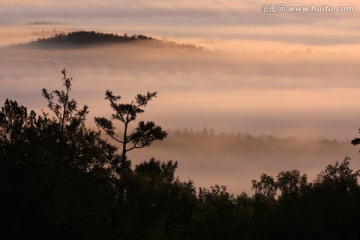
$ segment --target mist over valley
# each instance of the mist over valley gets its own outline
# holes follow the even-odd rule
[[[360,150],[360,70],[359,66],[360,50],[360,4],[358,0],[268,1],[238,0],[188,0],[176,1],[80,0],[0,0],[0,179],[0,239],[44,239],[65,240],[102,239],[106,240],[133,239],[207,239],[299,239],[360,239]]]

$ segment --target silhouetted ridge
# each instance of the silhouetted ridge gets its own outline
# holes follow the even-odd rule
[[[47,38],[40,38],[36,40],[29,43],[17,45],[16,47],[25,47],[48,48],[72,48],[87,47],[103,45],[112,44],[135,43],[142,43],[142,45],[161,48],[176,49],[180,49],[197,50],[204,51],[205,49],[192,44],[182,44],[172,41],[164,40],[160,40],[155,38],[140,34],[141,35],[131,35],[125,34],[121,35],[110,33],[104,33],[92,31],[76,31],[78,32],[62,33],[56,34],[55,36]]]
[[[67,34],[56,34],[54,37],[39,39],[31,43],[31,45],[41,45],[45,44],[58,45],[75,45],[94,44],[98,44],[117,43],[134,41],[141,40],[152,40],[154,38],[143,35],[136,35],[128,36],[127,34],[121,35],[114,34],[110,33],[105,33],[90,31],[80,31],[76,32],[71,32]]]

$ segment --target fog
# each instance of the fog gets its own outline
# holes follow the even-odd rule
[[[347,156],[352,156],[353,158],[350,164],[352,168],[359,169],[360,166],[358,154],[358,148],[351,146],[350,141],[341,142],[325,139],[312,140],[310,139],[305,140],[293,137],[279,138],[272,136],[261,136],[255,137],[245,133],[234,133],[230,134],[222,133],[217,134],[208,129],[204,129],[200,131],[192,131],[188,129],[179,131],[169,130],[169,135],[166,141],[156,143],[151,147],[134,152],[130,152],[129,157],[134,160],[134,165],[146,160],[149,160],[149,156],[156,156],[156,159],[170,159],[174,161],[178,161],[179,167],[177,172],[181,180],[193,180],[196,187],[210,187],[216,184],[221,185],[225,185],[230,192],[235,194],[239,194],[243,191],[251,195],[253,194],[251,180],[255,179],[258,180],[261,174],[265,173],[275,177],[282,171],[289,171],[295,169],[300,170],[302,174],[307,174],[309,182],[314,180],[319,173],[329,164],[333,164],[337,161],[341,161]]]
[[[61,85],[60,70],[65,67],[70,71],[74,78],[72,95],[81,105],[86,104],[91,108],[87,125],[94,127],[93,116],[110,116],[111,110],[104,98],[104,93],[108,89],[122,96],[124,101],[130,102],[137,93],[144,93],[148,91],[158,91],[158,98],[149,104],[141,119],[154,121],[165,129],[192,129],[196,132],[205,128],[214,129],[215,133],[247,133],[255,137],[272,134],[276,137],[286,139],[274,144],[270,141],[255,141],[253,145],[242,144],[238,138],[226,136],[205,137],[191,136],[187,139],[170,131],[169,139],[148,149],[143,149],[130,155],[135,164],[153,157],[163,161],[174,160],[179,162],[179,177],[184,180],[193,179],[196,185],[206,187],[216,184],[226,185],[233,193],[239,193],[243,190],[250,192],[251,180],[256,178],[262,173],[276,174],[282,170],[298,169],[312,177],[327,165],[348,156],[354,158],[354,165],[358,166],[357,148],[350,145],[349,141],[356,136],[359,125],[359,83],[357,79],[359,72],[354,54],[332,52],[244,53],[232,54],[224,52],[213,52],[144,42],[139,44],[120,44],[108,46],[70,49],[2,48],[0,58],[0,99],[2,103],[7,98],[14,99],[31,109],[39,111],[46,108],[45,100],[41,96],[41,89],[44,87],[50,90],[59,89]],[[337,139],[341,143],[324,145],[314,139]],[[298,141],[286,140],[288,136],[297,137]]]
[[[0,68],[0,95],[1,101],[12,98],[27,106],[38,110],[45,107],[40,94],[42,88],[54,89],[60,87],[61,69],[67,68],[74,77],[73,94],[80,103],[89,105],[92,117],[96,115],[110,115],[110,110],[104,100],[104,93],[108,89],[122,96],[125,101],[130,101],[138,93],[144,93],[148,91],[157,91],[159,97],[149,107],[146,117],[157,121],[166,128],[178,129],[187,128],[201,129],[206,127],[229,132],[245,131],[255,135],[272,134],[285,137],[290,136],[319,138],[324,137],[345,140],[353,138],[358,128],[359,110],[358,101],[360,84],[358,80],[357,54],[332,52],[246,53],[233,54],[224,52],[211,52],[178,47],[165,47],[160,44],[143,43],[141,44],[125,44],[75,49],[43,49],[5,48],[1,49]]]

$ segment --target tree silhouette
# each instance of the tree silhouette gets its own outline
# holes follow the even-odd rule
[[[115,112],[110,120],[104,117],[96,117],[95,122],[100,129],[104,130],[106,134],[116,141],[121,144],[122,153],[120,162],[114,162],[113,165],[119,174],[122,170],[130,167],[130,161],[127,160],[127,152],[132,150],[149,146],[152,142],[166,138],[167,134],[160,126],[156,126],[154,122],[150,121],[145,122],[143,121],[138,122],[137,127],[132,130],[129,129],[131,122],[135,121],[138,115],[144,112],[144,108],[148,103],[150,101],[157,96],[157,92],[149,93],[148,91],[146,95],[138,94],[135,98],[135,100],[130,103],[118,103],[122,96],[114,96],[111,91],[107,90],[105,99],[109,101],[111,107]],[[122,135],[115,133],[115,128],[113,120],[121,121],[123,126]]]
[[[71,164],[79,167],[83,167],[83,171],[87,171],[91,168],[102,168],[110,163],[110,158],[113,162],[120,157],[115,152],[117,148],[109,144],[100,137],[100,133],[86,128],[85,123],[86,117],[88,113],[88,106],[84,105],[81,109],[78,109],[78,103],[69,95],[72,87],[73,77],[69,75],[68,70],[64,69],[61,71],[64,90],[54,90],[50,92],[45,88],[42,90],[42,94],[48,103],[48,107],[54,115],[51,119],[49,114],[43,112],[43,118],[44,126],[48,126],[48,131],[53,131],[52,135],[55,136],[55,141],[54,145],[56,146],[59,160],[65,164]]]
[[[0,110],[0,191],[2,196],[0,200],[0,239],[104,239],[110,218],[107,210],[114,207],[115,190],[111,177],[111,173],[107,166],[119,156],[116,152],[116,147],[109,144],[100,137],[100,133],[84,127],[87,110],[86,105],[78,111],[76,101],[70,97],[71,84],[72,80],[64,68],[62,81],[66,89],[49,92],[43,88],[43,94],[51,111],[50,113],[44,112],[38,116],[34,111],[27,111],[26,107],[18,105],[16,101],[6,100],[4,106]]]
[[[273,177],[266,174],[262,174],[260,177],[260,181],[258,183],[256,180],[252,180],[252,189],[256,191],[255,192],[256,194],[260,194],[265,196],[268,198],[274,199],[277,190],[277,186],[276,182]]]
[[[360,138],[355,138],[351,141],[351,145],[352,143],[355,147],[355,145],[359,145],[360,143]],[[360,134],[360,130],[359,128],[359,132]]]
[[[58,91],[60,90],[55,90],[50,93],[43,87],[42,93],[45,99],[47,100],[49,109],[53,112],[58,119],[61,125],[61,130],[64,131],[65,123],[71,120],[71,124],[79,125],[85,117],[88,112],[86,104],[81,111],[77,111],[77,103],[74,99],[70,99],[69,94],[72,85],[73,77],[69,77],[67,69],[63,69],[61,72],[63,76],[62,79],[64,81],[63,85],[65,88],[65,92],[64,90]],[[54,99],[55,95],[57,97],[58,103],[54,103]],[[74,112],[76,116],[74,118]]]
[[[132,172],[125,171],[121,178],[117,178],[118,205],[118,217],[115,226],[115,235],[113,239],[186,239],[187,229],[197,204],[196,191],[191,181],[183,182],[178,179],[174,174],[177,167],[177,162],[168,161],[170,162],[163,163],[154,159],[150,159],[149,161],[145,161],[136,166]]]

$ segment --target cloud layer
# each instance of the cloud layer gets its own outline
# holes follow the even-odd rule
[[[163,0],[145,1],[110,0],[106,1],[72,1],[68,0],[62,1],[43,0],[25,1],[11,1],[5,0],[0,3],[0,26],[12,26],[37,21],[59,22],[74,30],[81,28],[90,28],[103,31],[115,31],[135,33],[152,34],[169,38],[198,38],[210,40],[241,40],[279,42],[318,45],[357,44],[359,37],[359,27],[360,17],[357,13],[360,8],[360,3],[354,0],[346,1],[302,1],[301,0],[281,2],[287,6],[354,6],[356,11],[348,13],[329,12],[317,13],[293,13],[289,12],[269,14],[261,12],[261,7],[265,4],[279,4],[279,2],[270,0],[265,2],[249,0],[243,1],[232,0],[218,1],[201,0],[197,1],[167,1]]]
[[[93,114],[109,114],[103,99],[105,89],[109,89],[129,100],[138,93],[150,91],[159,91],[159,96],[154,107],[150,106],[149,116],[158,120],[167,128],[196,128],[210,127],[223,131],[245,131],[256,135],[265,133],[284,136],[293,135],[318,138],[322,136],[350,140],[358,127],[358,104],[360,84],[358,80],[357,54],[309,51],[285,53],[273,53],[269,52],[236,54],[203,52],[181,49],[135,44],[79,49],[56,50],[26,49],[2,49],[0,61],[0,97],[2,101],[6,98],[13,98],[30,107],[38,109],[44,106],[39,93],[41,88],[55,89],[60,87],[60,70],[66,66],[75,76],[74,92],[81,101],[89,105]]]

